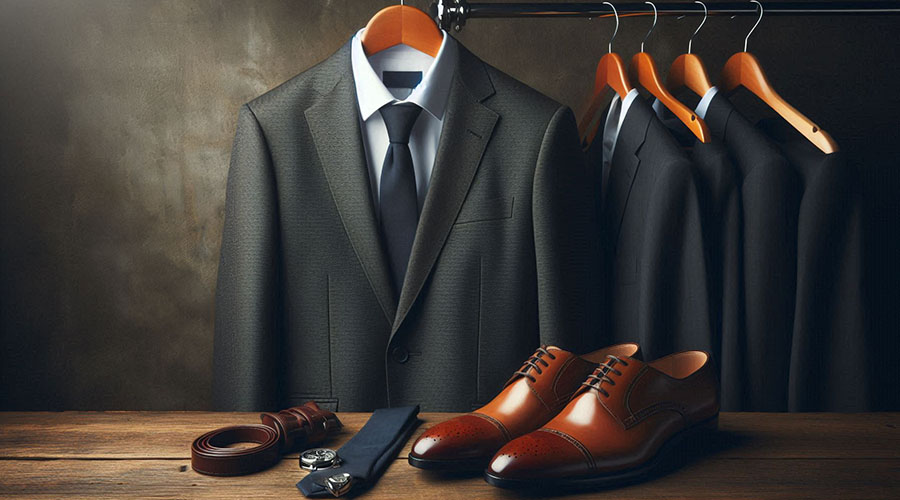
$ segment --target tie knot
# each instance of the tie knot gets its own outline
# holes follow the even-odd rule
[[[390,143],[408,144],[412,128],[422,108],[415,104],[411,103],[403,103],[399,104],[387,105],[379,109],[382,115],[386,126]]]

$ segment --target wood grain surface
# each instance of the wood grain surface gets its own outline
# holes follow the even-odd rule
[[[257,413],[149,412],[96,412],[18,413],[0,413],[0,498],[303,498],[294,484],[306,474],[298,468],[296,454],[288,455],[274,468],[248,477],[218,478],[201,475],[190,469],[189,445],[197,435],[220,426],[258,422]],[[654,480],[621,488],[572,495],[568,498],[900,498],[900,413],[854,414],[725,414],[720,417],[720,432],[687,452],[681,463]],[[365,498],[536,498],[544,494],[537,492],[512,492],[491,487],[478,476],[441,475],[413,469],[405,462],[411,440],[375,487],[361,495]],[[364,413],[344,413],[339,415],[346,427],[325,446],[338,448],[362,427],[369,415]],[[424,414],[417,435],[453,414]]]

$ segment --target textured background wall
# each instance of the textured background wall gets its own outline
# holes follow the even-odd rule
[[[229,154],[238,106],[330,55],[387,2],[371,0],[255,0],[222,2],[210,0],[0,0],[0,338],[0,409],[197,409],[209,407],[214,288]],[[871,292],[875,305],[873,351],[896,352],[896,238],[884,236],[897,230],[899,102],[896,92],[899,17],[836,18],[773,18],[765,18],[750,43],[785,97],[831,132],[861,165],[869,211]],[[580,111],[592,85],[594,65],[604,51],[614,23],[609,20],[473,20],[458,37],[466,46],[492,64]],[[729,55],[739,49],[753,19],[711,18],[693,45],[715,76]],[[699,18],[661,18],[648,47],[662,70],[683,50]],[[637,50],[650,18],[624,18],[615,49],[627,57]],[[886,407],[896,405],[896,370],[884,388]],[[891,376],[889,362],[874,369]],[[409,2],[424,8],[428,1]]]

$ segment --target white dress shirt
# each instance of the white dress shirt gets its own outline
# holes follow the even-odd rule
[[[617,95],[612,99],[604,125],[602,137],[602,174],[601,195],[603,200],[605,200],[611,163],[620,129],[629,110],[632,103],[640,95],[636,89],[631,89],[623,100]]]
[[[366,57],[360,38],[363,30],[359,30],[351,41],[351,62],[360,114],[360,123],[373,197],[377,209],[380,204],[380,181],[383,164],[389,145],[389,139],[380,108],[390,103],[408,102],[417,104],[423,109],[412,129],[409,144],[415,172],[419,210],[421,211],[428,188],[444,120],[444,114],[457,57],[456,41],[444,32],[444,38],[438,53],[434,58],[409,46],[401,44]],[[421,82],[414,89],[387,88],[382,81],[384,71],[419,71],[423,73]]]
[[[705,120],[708,109],[712,99],[717,94],[718,90],[716,86],[711,86],[709,90],[703,96],[695,109],[695,113],[698,115],[701,120]]]

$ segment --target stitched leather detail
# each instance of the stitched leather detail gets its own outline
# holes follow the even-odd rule
[[[666,411],[674,411],[680,414],[685,422],[687,424],[686,414],[687,410],[685,406],[674,402],[660,402],[643,409],[634,414],[631,415],[624,420],[623,423],[627,429],[633,427],[652,415]]]
[[[558,401],[559,406],[564,406],[570,402],[572,398],[573,398],[577,391],[578,390],[576,390],[560,397]]]
[[[628,429],[638,424],[647,418],[658,413],[666,411],[674,411],[680,414],[687,426],[687,415],[688,409],[684,404],[672,401],[662,401],[641,409],[636,412],[632,410],[630,401],[633,390],[642,376],[649,372],[648,367],[645,365],[637,375],[632,380],[625,394],[624,405],[628,415],[621,423]]]
[[[541,397],[539,393],[535,390],[530,381],[528,381],[526,385],[531,393],[537,398],[540,403],[544,406],[547,411],[552,412],[553,410]]]
[[[584,445],[579,441],[573,437],[561,431],[548,428],[541,428],[534,432],[547,432],[558,436],[566,440],[575,446],[583,455],[588,463],[590,469],[594,469],[595,465],[593,457]]]
[[[559,382],[562,376],[565,372],[573,363],[577,358],[575,357],[571,357],[566,360],[562,367],[556,372],[553,383],[553,392],[557,399],[554,406],[558,406],[562,399],[559,393]]]
[[[603,407],[613,418],[617,422],[627,430],[630,426],[625,422],[632,420],[634,416],[631,411],[629,405],[629,399],[636,381],[640,379],[643,374],[647,372],[648,368],[645,364],[632,379],[629,384],[623,397],[623,405],[628,415],[624,420],[618,416],[616,412],[611,409],[604,401],[599,392],[595,391],[595,396],[599,402]]]
[[[470,414],[472,415],[481,418],[491,423],[497,427],[503,434],[507,442],[511,440],[510,434],[503,424],[498,420],[485,414],[474,412]]]
[[[627,429],[623,421],[608,407],[600,396],[600,393],[595,391],[594,395],[597,399],[599,403],[610,415],[614,420]]]
[[[629,384],[629,385],[624,396],[624,406],[629,415],[630,416],[626,418],[633,418],[634,414],[631,409],[630,400],[633,390],[636,384],[641,378],[641,377],[648,372],[648,368],[645,364],[640,370],[633,378]]]

